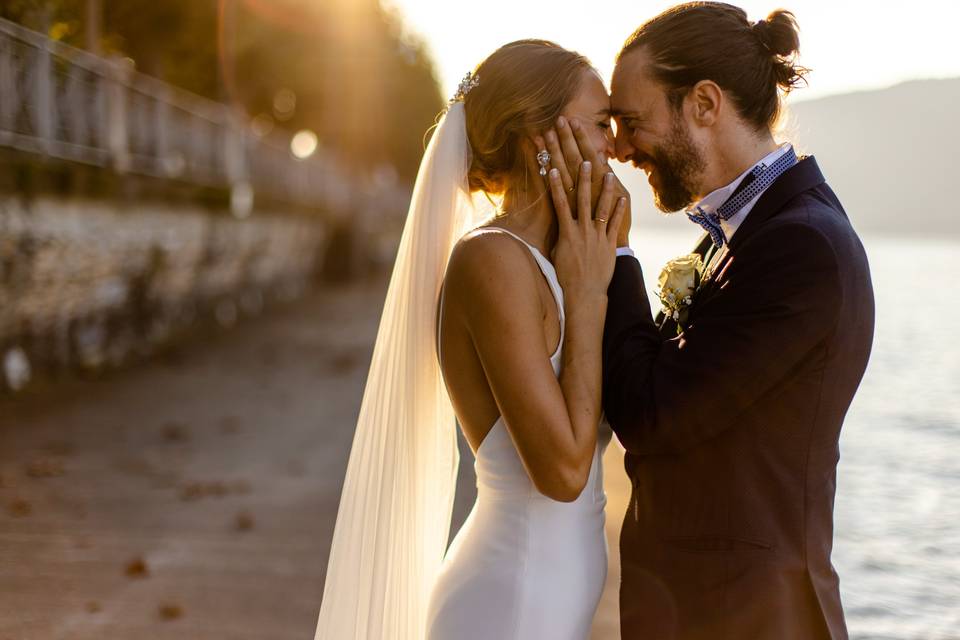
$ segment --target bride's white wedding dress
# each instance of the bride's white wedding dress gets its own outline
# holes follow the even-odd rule
[[[602,454],[612,435],[606,421],[602,422],[587,484],[578,499],[568,503],[556,501],[539,493],[527,473],[501,416],[485,437],[476,454],[477,499],[470,514],[448,550],[432,591],[427,614],[427,639],[432,640],[583,640],[588,637],[607,574],[607,549],[604,531],[606,497],[603,489]],[[562,290],[552,263],[535,248],[507,230],[495,229],[519,240],[532,252],[558,304],[561,338],[551,361],[555,374],[560,374],[565,320]]]
[[[457,241],[481,223],[483,199],[471,194],[467,177],[471,160],[463,101],[454,101],[440,120],[422,160],[384,306],[343,487],[315,635],[315,640],[562,640],[586,640],[604,584],[607,566],[601,457],[612,433],[602,421],[588,482],[578,500],[564,504],[539,494],[528,476],[502,419],[496,421],[477,452],[478,498],[467,521],[448,550],[447,545],[459,462],[455,415],[443,381],[437,356],[437,303],[450,254]],[[560,372],[564,326],[563,296],[552,263],[526,242],[549,283],[559,309],[561,338],[551,359],[555,374]]]

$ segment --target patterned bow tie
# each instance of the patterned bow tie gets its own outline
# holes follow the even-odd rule
[[[721,226],[721,220],[728,220],[748,203],[768,188],[786,171],[798,163],[798,159],[792,147],[769,166],[762,163],[757,164],[738,186],[731,196],[714,212],[706,212],[698,205],[693,212],[687,212],[688,219],[701,226],[710,236],[714,244],[719,248],[725,244],[726,238]]]

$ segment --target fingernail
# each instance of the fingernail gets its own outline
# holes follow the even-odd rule
[[[611,183],[613,178],[613,174],[612,173],[609,173],[605,174],[604,179],[605,184],[609,184]]]
[[[575,130],[579,130],[580,124],[578,120],[573,118],[570,122],[570,124],[571,128]]]
[[[557,120],[558,127],[562,128],[566,126],[566,120],[563,116],[559,116]]]
[[[548,139],[551,143],[555,141],[556,139],[556,134],[551,130],[547,135]]]
[[[585,172],[590,172],[592,168],[592,164],[588,161],[584,161],[582,166],[582,170]]]
[[[559,172],[557,168],[552,168],[549,172],[550,177],[552,178],[556,178],[559,176]]]

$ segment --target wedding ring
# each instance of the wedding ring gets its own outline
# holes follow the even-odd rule
[[[599,218],[594,219],[598,222],[605,223],[609,222],[608,221],[607,219]]]
[[[567,189],[568,194],[569,193],[571,193],[576,189],[576,185],[573,185]]]

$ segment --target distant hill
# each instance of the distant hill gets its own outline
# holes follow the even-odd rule
[[[793,103],[780,138],[793,141],[801,153],[814,155],[859,230],[929,235],[934,233],[960,235],[960,205],[954,197],[960,185],[960,79],[910,81],[887,89],[846,94]],[[634,195],[638,223],[675,227],[681,217],[676,215],[665,221],[654,213],[645,175],[624,166],[619,172]]]

